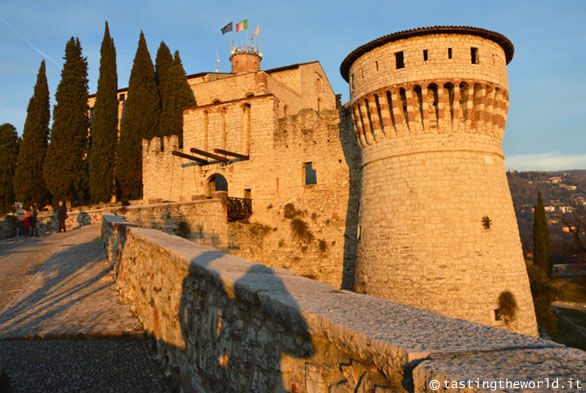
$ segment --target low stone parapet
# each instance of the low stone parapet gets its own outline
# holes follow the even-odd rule
[[[551,384],[555,379],[564,384],[564,391],[581,391],[576,380],[586,380],[586,353],[548,341],[461,320],[447,318],[436,313],[338,289],[333,286],[298,276],[284,269],[273,269],[155,230],[135,227],[120,218],[104,215],[102,235],[116,270],[119,291],[157,343],[157,353],[166,368],[181,384],[185,392],[410,392],[447,391],[486,392],[498,390],[519,391],[553,391]],[[535,382],[508,389],[492,389],[500,380],[504,384],[526,381]]]

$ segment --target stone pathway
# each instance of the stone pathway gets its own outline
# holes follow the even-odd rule
[[[14,239],[0,243],[0,281],[3,285],[0,300],[4,300],[5,307],[0,314],[0,392],[173,392],[169,380],[164,376],[158,363],[152,358],[148,340],[142,335],[142,327],[127,305],[122,304],[116,291],[112,269],[104,257],[103,248],[99,238],[100,226],[90,226],[70,232],[39,238]],[[25,286],[18,294],[14,294],[21,286]]]
[[[103,249],[99,236],[99,226],[94,226],[81,230],[67,242],[60,244],[60,249],[49,258],[26,286],[8,305],[0,315],[0,339],[32,336],[90,334],[118,334],[122,332],[135,332],[143,330],[140,324],[131,312],[128,306],[120,303],[118,295],[115,289],[113,272],[109,263],[103,258]]]

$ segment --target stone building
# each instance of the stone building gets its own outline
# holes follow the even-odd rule
[[[405,31],[385,36],[357,48],[341,64],[342,75],[350,84],[350,102],[341,109],[319,61],[265,70],[260,69],[262,56],[251,48],[235,48],[231,57],[232,73],[201,73],[187,76],[199,106],[184,111],[183,147],[176,137],[143,141],[143,193],[145,202],[201,200],[190,228],[204,237],[211,232],[214,246],[273,267],[282,267],[336,286],[435,311],[451,317],[465,319],[532,335],[536,334],[535,316],[516,223],[505,173],[501,143],[505,125],[508,101],[506,65],[513,57],[513,45],[505,36],[487,30],[464,27],[436,27]],[[247,220],[219,219],[216,200],[224,199],[228,210],[239,210]],[[121,115],[126,90],[119,90]]]
[[[146,202],[202,200],[227,196],[229,219],[221,230],[214,229],[214,246],[273,267],[289,268],[299,274],[351,289],[352,265],[355,253],[358,193],[360,152],[350,123],[337,107],[335,95],[319,62],[315,61],[267,70],[260,70],[261,55],[251,48],[236,48],[231,57],[232,73],[203,73],[187,77],[199,105],[184,112],[183,147],[175,137],[143,141],[143,197]],[[233,221],[232,210],[243,210],[244,221]],[[205,233],[209,225],[204,222],[199,226]]]
[[[394,301],[439,312],[450,317],[465,319],[535,335],[537,331],[532,299],[514,211],[505,172],[502,142],[508,105],[507,65],[513,57],[514,47],[504,35],[482,29],[466,27],[431,27],[404,31],[381,37],[356,49],[348,55],[341,65],[341,74],[350,85],[350,109],[357,139],[362,149],[362,187],[359,222],[360,228],[356,263],[355,290]]]

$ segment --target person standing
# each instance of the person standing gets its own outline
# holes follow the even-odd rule
[[[59,202],[59,206],[57,212],[57,216],[59,224],[59,227],[58,232],[66,232],[65,224],[65,220],[67,217],[67,210],[65,205],[61,199]]]
[[[38,238],[37,223],[37,216],[38,212],[35,205],[31,203],[30,208],[30,224],[31,228],[30,232],[30,236],[37,236]]]

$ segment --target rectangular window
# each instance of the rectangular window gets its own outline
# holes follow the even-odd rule
[[[452,59],[452,48],[448,48],[448,58],[451,59]]]
[[[399,52],[396,52],[395,55],[396,65],[396,69],[399,69],[404,68],[404,55],[403,51]]]
[[[471,48],[471,63],[474,64],[479,64],[478,53],[478,48],[472,47]]]
[[[305,185],[310,185],[317,184],[316,171],[316,170],[312,168],[312,162],[306,162],[305,164],[304,162],[305,178]]]
[[[376,71],[380,70],[379,69],[379,65],[378,61],[375,61]]]
[[[354,75],[352,72],[351,77],[351,86],[353,90],[354,88]]]
[[[423,51],[423,60],[426,61],[428,60],[428,50],[426,49],[424,50]]]

